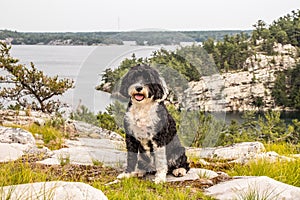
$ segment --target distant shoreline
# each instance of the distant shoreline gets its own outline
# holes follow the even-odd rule
[[[146,45],[144,46],[163,45],[177,45],[183,42],[201,42],[205,41],[209,38],[213,38],[215,40],[222,40],[225,35],[232,35],[237,34],[242,32],[247,34],[251,34],[252,30],[227,30],[205,31],[148,31],[118,32],[21,32],[6,30],[0,30],[0,40],[9,44],[16,45],[50,45],[71,46],[84,45],[88,46],[113,45],[123,45],[125,41],[133,41],[139,46]]]

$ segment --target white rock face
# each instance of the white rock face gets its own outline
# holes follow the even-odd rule
[[[288,185],[265,176],[260,177],[241,177],[240,179],[236,179],[225,182],[223,182],[206,189],[205,194],[211,196],[216,197],[214,198],[222,200],[245,199],[249,198],[249,196],[258,197],[254,199],[261,199],[274,200],[272,199],[281,200],[300,200],[300,188],[294,186]]]
[[[296,63],[294,56],[297,52],[296,48],[290,45],[275,44],[275,50],[279,54],[275,56],[267,56],[260,53],[248,58],[245,63],[244,71],[221,73],[210,76],[203,76],[199,82],[190,82],[189,87],[185,92],[185,96],[183,104],[186,109],[197,110],[199,109],[205,111],[238,111],[257,110],[261,109],[265,110],[272,109],[281,109],[275,107],[274,101],[271,96],[271,90],[274,86],[274,82],[276,78],[275,73],[293,67]],[[257,106],[261,103],[265,104],[260,108]]]
[[[78,182],[63,182],[60,181],[56,182],[41,182],[29,184],[25,184],[9,186],[2,187],[0,193],[1,199],[23,199],[42,200],[46,199],[59,200],[107,200],[107,197],[103,193],[103,192],[87,184],[82,183]]]

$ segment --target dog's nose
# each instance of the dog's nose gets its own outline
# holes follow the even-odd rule
[[[136,86],[135,88],[137,92],[139,92],[144,88],[141,86]]]

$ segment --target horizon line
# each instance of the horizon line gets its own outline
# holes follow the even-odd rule
[[[252,31],[255,29],[201,29],[203,30],[195,29],[185,29],[171,30],[165,29],[151,28],[145,29],[127,30],[91,30],[81,31],[83,30],[77,31],[34,31],[22,31],[9,29],[5,28],[1,28],[0,31],[8,31],[22,33],[86,33],[101,32],[105,33],[105,32],[109,33],[110,32],[116,33],[137,32],[194,32],[192,31],[199,32],[220,31]]]

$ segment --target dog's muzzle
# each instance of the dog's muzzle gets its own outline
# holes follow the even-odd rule
[[[142,101],[145,97],[145,95],[140,92],[144,89],[143,88],[142,86],[136,86],[135,89],[137,93],[135,94],[134,95],[135,100],[140,101]]]

